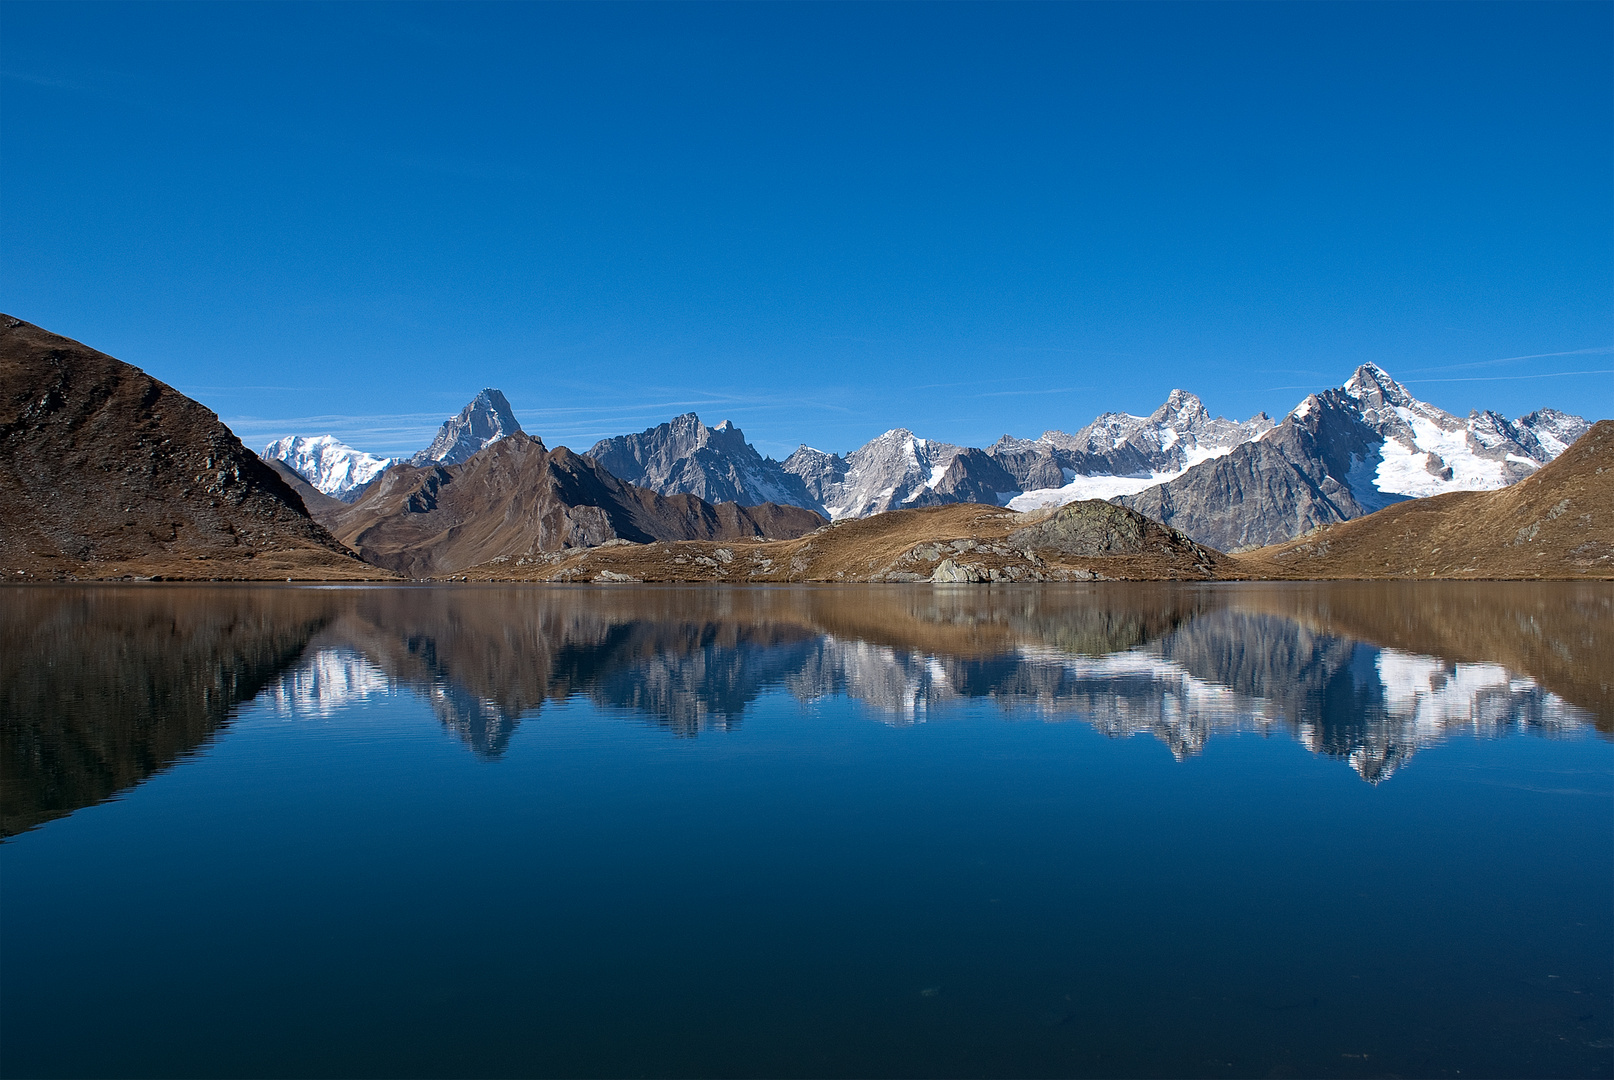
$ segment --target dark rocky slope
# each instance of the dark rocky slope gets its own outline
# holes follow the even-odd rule
[[[263,578],[378,576],[351,556],[315,521],[279,474],[244,447],[212,411],[129,364],[15,318],[0,315],[0,481],[7,495],[0,503],[0,569],[8,580],[59,576],[106,577],[130,574],[190,577]]]

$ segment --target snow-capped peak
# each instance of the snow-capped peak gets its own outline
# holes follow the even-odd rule
[[[268,445],[260,455],[267,461],[280,461],[320,492],[349,502],[383,471],[395,463],[397,459],[377,457],[357,450],[330,435],[312,437],[288,436]]]
[[[1359,397],[1365,392],[1390,388],[1405,393],[1405,389],[1383,368],[1375,363],[1369,362],[1360,365],[1342,387],[1352,396]]]
[[[1310,426],[1331,423],[1318,408],[1324,401],[1353,415],[1381,440],[1373,452],[1353,466],[1348,483],[1358,501],[1367,508],[1382,505],[1384,496],[1420,497],[1458,490],[1491,490],[1511,484],[1551,460],[1589,426],[1584,420],[1561,413],[1534,413],[1513,422],[1490,410],[1476,410],[1465,420],[1417,398],[1376,364],[1363,364],[1340,389],[1308,397],[1291,415],[1292,420]]]
[[[886,431],[843,458],[803,446],[783,462],[783,469],[799,477],[833,519],[862,516],[911,504],[929,496],[963,448],[918,437],[904,427]]]

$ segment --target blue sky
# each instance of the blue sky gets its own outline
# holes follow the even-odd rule
[[[1446,409],[1561,407],[1599,418],[1614,415],[1614,12],[1609,4],[986,5],[79,5],[6,2],[0,18],[0,308],[133,362],[213,407],[254,447],[281,433],[335,433],[375,453],[409,451],[485,384],[504,389],[529,431],[575,448],[694,409],[709,423],[731,417],[762,450],[782,456],[801,441],[842,452],[895,425],[959,444],[1078,427],[1105,409],[1147,412],[1179,385],[1225,415],[1276,414],[1373,360]]]

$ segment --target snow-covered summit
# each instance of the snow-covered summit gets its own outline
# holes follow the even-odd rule
[[[809,492],[817,498],[832,520],[860,517],[906,506],[927,504],[963,447],[921,438],[903,427],[886,431],[843,458],[803,446],[783,463],[784,469],[801,477]]]
[[[1591,426],[1585,419],[1546,408],[1511,421],[1491,410],[1474,410],[1466,420],[1415,397],[1381,367],[1372,363],[1361,365],[1338,391],[1330,392],[1332,403],[1353,406],[1361,422],[1381,439],[1375,461],[1365,461],[1349,480],[1353,489],[1369,485],[1367,505],[1378,505],[1375,495],[1420,497],[1458,490],[1489,490],[1504,487],[1530,474],[1554,458]],[[1320,395],[1309,395],[1290,415],[1303,419],[1319,408]]]
[[[1022,482],[1024,490],[1008,503],[1013,508],[1027,510],[1090,498],[1111,498],[1135,493],[1178,476],[1195,465],[1225,455],[1235,447],[1263,435],[1275,425],[1264,412],[1241,422],[1211,416],[1198,395],[1176,388],[1149,417],[1117,412],[1105,412],[1073,435],[1055,431],[1045,432],[1037,442],[1049,448],[1046,456],[1060,468],[1060,483],[1047,482],[1053,475],[1045,463],[1004,437],[993,451]]]
[[[288,436],[268,445],[260,456],[267,461],[280,461],[319,491],[343,501],[353,501],[381,472],[396,463],[396,459],[378,457],[359,451],[330,435],[312,437]]]

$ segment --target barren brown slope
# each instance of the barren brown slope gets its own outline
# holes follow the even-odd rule
[[[518,563],[485,564],[467,570],[467,578],[508,580],[696,582],[747,581],[899,582],[903,581],[986,582],[1100,580],[1205,580],[1241,575],[1240,563],[1132,511],[1097,500],[1070,504],[1053,513],[1022,514],[982,504],[959,504],[889,512],[835,523],[799,539],[775,542],[723,542],[608,545],[581,552],[559,552]]]
[[[1492,492],[1456,492],[1398,504],[1364,517],[1319,529],[1302,538],[1255,550],[1239,557],[1252,576],[1283,578],[1614,578],[1614,421],[1600,421],[1553,462],[1513,486]]]
[[[0,576],[12,581],[33,577],[153,575],[208,578],[363,577],[387,576],[353,559],[307,512],[300,499],[271,468],[243,446],[210,410],[124,362],[20,320],[0,316],[0,509]]]
[[[594,462],[561,447],[549,452],[540,440],[519,434],[501,439],[458,466],[394,467],[378,478],[358,501],[332,518],[337,536],[369,561],[415,577],[450,575],[479,564],[524,565],[547,554],[622,540],[640,544],[664,540],[733,540],[800,536],[821,526],[824,519],[808,510],[771,504],[743,507],[733,503],[710,504],[692,495],[665,496],[622,482]]]

